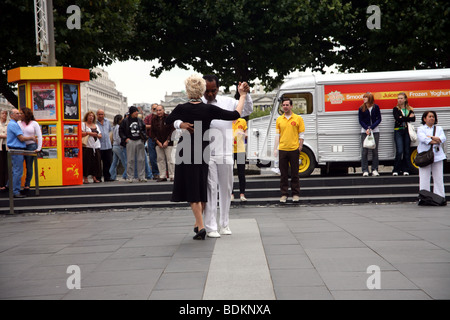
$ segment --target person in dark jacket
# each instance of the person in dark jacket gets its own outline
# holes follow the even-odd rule
[[[362,168],[363,176],[369,176],[368,161],[368,155],[369,149],[363,147],[363,143],[367,136],[373,133],[375,140],[376,145],[375,149],[371,149],[372,153],[372,176],[379,176],[378,169],[379,162],[378,155],[379,146],[380,132],[378,127],[382,120],[381,115],[380,109],[378,105],[374,103],[374,96],[370,93],[366,93],[363,97],[363,103],[360,107],[358,113],[359,122],[362,128],[361,131],[361,164]]]
[[[398,104],[393,109],[393,115],[395,120],[394,131],[394,138],[396,146],[396,154],[394,164],[393,175],[398,177],[398,174],[409,175],[409,171],[411,170],[410,151],[410,146],[411,142],[407,124],[409,122],[415,122],[416,118],[413,109],[408,103],[408,99],[405,93],[402,92],[398,94]]]
[[[156,182],[167,181],[166,172],[168,171],[168,177],[172,182],[174,177],[175,162],[173,152],[173,142],[171,138],[173,131],[175,130],[173,125],[164,124],[168,115],[166,114],[163,105],[158,105],[156,109],[156,116],[153,116],[151,123],[151,138],[155,141],[157,158],[158,170],[160,174],[160,178]]]
[[[138,109],[132,105],[129,109],[129,116],[121,122],[119,129],[119,134],[122,140],[122,144],[126,144],[127,160],[127,182],[133,182],[135,161],[137,161],[138,177],[140,182],[147,182],[145,175],[145,146],[144,144],[147,139],[145,124],[138,116]]]

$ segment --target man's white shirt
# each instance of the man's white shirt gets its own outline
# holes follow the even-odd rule
[[[222,143],[211,143],[211,156],[233,156],[233,142],[232,125],[232,121],[218,120],[212,120],[210,127],[210,131],[213,137],[220,134],[219,139],[222,139]],[[202,101],[207,104],[211,104],[219,107],[226,110],[231,111],[235,111],[238,104],[238,100],[230,97],[222,96],[216,96],[216,100],[212,101],[208,101],[202,96]],[[248,95],[247,93],[241,117],[247,116],[251,114],[253,110],[253,102],[249,93]]]
[[[210,144],[211,156],[233,156],[233,148],[232,121],[218,120],[212,120],[210,127],[210,140],[213,136],[212,143]],[[221,96],[216,96],[216,100],[208,102],[203,96],[201,101],[206,104],[211,104],[229,111],[235,111],[239,101],[231,97]],[[249,116],[253,110],[253,102],[250,94],[247,93],[241,117]],[[175,129],[180,129],[181,120],[175,120],[174,125]]]

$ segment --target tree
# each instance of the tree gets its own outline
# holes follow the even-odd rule
[[[342,48],[336,56],[340,71],[348,72],[400,70],[450,67],[450,40],[448,36],[448,30],[450,30],[450,3],[446,0],[396,1],[378,1],[378,6],[380,10],[380,29],[369,29],[366,22],[374,13],[366,13],[371,1],[365,1],[347,1],[347,5],[351,6],[352,10],[348,11],[345,21],[346,25],[335,34],[335,40]]]
[[[198,72],[205,74],[210,73],[218,74],[223,86],[228,87],[238,81],[259,79],[270,89],[279,84],[285,76],[296,69],[303,70],[309,67],[320,70],[333,62],[334,55],[332,51],[334,44],[329,39],[329,32],[339,25],[345,11],[340,1],[333,0],[316,2],[292,0],[271,1],[267,0],[256,1],[244,0],[224,1],[202,0],[180,0],[176,1],[154,0],[142,0],[137,23],[136,41],[139,57],[145,60],[159,59],[160,65],[151,71],[151,76],[158,76],[165,70],[169,70],[176,66],[186,69],[190,65]]]
[[[74,3],[69,0],[53,0],[54,7],[55,47],[57,65],[84,68],[91,68],[98,65],[106,65],[112,63],[115,59],[124,60],[135,57],[131,54],[134,27],[134,18],[138,9],[139,0],[116,0],[100,1],[78,0],[77,4],[81,10],[81,29],[68,29],[66,22],[70,15],[66,13],[67,8]],[[17,98],[7,81],[6,71],[20,66],[39,65],[39,58],[36,54],[35,37],[34,3],[30,0],[2,0],[0,4],[0,10],[2,17],[0,31],[0,37],[3,49],[0,53],[0,91],[13,105],[17,106]]]

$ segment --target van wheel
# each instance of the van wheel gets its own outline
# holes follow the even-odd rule
[[[417,147],[416,149],[415,147],[410,149],[410,155],[409,164],[412,169],[412,172],[409,173],[414,174],[418,174],[419,172],[419,167],[415,164],[414,160],[418,152],[417,151]]]
[[[301,152],[299,158],[299,176],[302,177],[306,177],[312,174],[317,165],[314,155],[311,150],[305,147],[304,147]]]

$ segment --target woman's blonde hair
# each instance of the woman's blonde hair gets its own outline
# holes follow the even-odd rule
[[[408,102],[408,98],[406,94],[407,93],[401,92],[398,95],[398,96],[403,95],[405,99],[405,106],[407,110],[412,111],[414,110],[413,107],[410,106]],[[397,107],[400,111],[401,109],[401,108],[397,103]]]
[[[192,75],[186,79],[185,82],[186,92],[189,99],[197,99],[201,98],[204,94],[206,90],[206,82],[201,76],[197,75]]]

